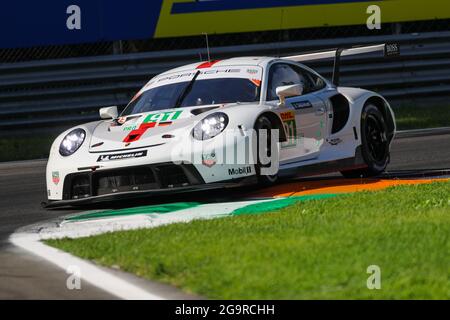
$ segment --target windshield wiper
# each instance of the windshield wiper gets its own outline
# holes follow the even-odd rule
[[[189,83],[184,89],[180,95],[177,99],[175,104],[175,108],[181,107],[182,102],[183,102],[186,97],[190,92],[191,91],[193,86],[196,79],[200,73],[200,70],[198,70]]]

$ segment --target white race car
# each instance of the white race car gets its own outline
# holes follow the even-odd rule
[[[119,115],[117,107],[100,108],[100,115],[103,120],[80,125],[66,131],[55,140],[51,148],[46,173],[48,200],[47,206],[71,205],[120,198],[238,186],[255,183],[273,184],[280,176],[314,175],[337,171],[348,177],[370,176],[381,174],[390,160],[390,146],[396,131],[393,111],[386,100],[377,93],[361,89],[338,86],[340,56],[383,50],[388,55],[398,53],[397,45],[379,45],[375,46],[333,50],[282,58],[266,57],[245,57],[196,63],[170,70],[151,79],[136,95]],[[334,81],[330,82],[300,62],[335,57]]]

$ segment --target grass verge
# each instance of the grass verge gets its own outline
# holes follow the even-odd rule
[[[9,138],[11,137],[4,137],[0,138],[0,150],[3,150],[0,154],[0,162],[6,161],[25,160],[47,158],[50,150],[51,145],[56,136],[57,135],[45,135],[43,136],[21,137]]]
[[[395,115],[396,117],[397,129],[400,130],[423,129],[428,128],[447,127],[450,126],[450,105],[445,106],[439,105],[422,106],[418,106],[414,107],[405,105],[406,106],[402,106],[394,108]]]
[[[185,291],[216,299],[447,299],[450,295],[450,182],[413,186],[402,186],[372,193],[366,192],[322,200],[311,200],[299,203],[275,212],[258,215],[242,215],[212,220],[196,221],[184,224],[175,224],[152,229],[111,233],[98,236],[73,240],[67,239],[46,241],[51,245],[106,266],[118,266],[123,270],[180,287]],[[370,290],[366,287],[367,267],[374,264],[381,268],[381,290]]]

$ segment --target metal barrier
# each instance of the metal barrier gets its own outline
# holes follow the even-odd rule
[[[153,76],[174,67],[193,62],[200,61],[198,48],[188,50],[151,52],[147,53],[28,62],[0,65],[0,135],[7,135],[33,134],[59,130],[70,125],[99,119],[97,110],[102,106],[115,105],[123,107],[140,87]],[[236,56],[252,56],[259,55],[280,56],[341,46],[390,42],[401,43],[401,56],[386,60],[378,55],[367,55],[344,58],[341,70],[342,85],[361,87],[374,90],[397,102],[426,97],[450,97],[450,32],[431,33],[347,38],[335,40],[314,40],[212,48],[211,53],[214,59]],[[308,64],[326,77],[330,77],[332,66],[331,61],[321,61]],[[200,50],[202,56],[206,58],[206,50]]]

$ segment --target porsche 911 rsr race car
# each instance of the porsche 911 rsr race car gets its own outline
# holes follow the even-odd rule
[[[394,114],[387,101],[377,93],[357,88],[340,87],[299,62],[329,57],[336,54],[335,69],[338,73],[339,56],[375,51],[386,46],[375,46],[303,55],[285,58],[263,57],[245,57],[196,63],[170,70],[151,79],[135,96],[119,115],[117,107],[100,108],[101,120],[76,126],[61,134],[52,145],[47,167],[47,188],[49,205],[67,205],[118,198],[237,186],[256,183],[271,184],[281,176],[313,175],[337,171],[348,177],[377,175],[385,169],[389,161],[391,143],[395,133]]]

